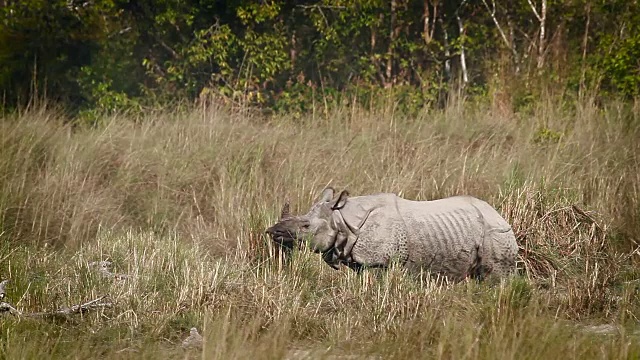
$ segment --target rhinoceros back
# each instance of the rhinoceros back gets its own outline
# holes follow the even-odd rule
[[[398,201],[404,223],[405,222],[408,234],[408,254],[406,266],[413,269],[425,268],[434,273],[439,273],[454,278],[464,278],[473,266],[476,260],[484,232],[482,218],[467,197],[453,197],[431,201],[413,201],[401,199]]]
[[[394,259],[412,270],[423,269],[457,279],[466,277],[479,266],[490,272],[493,267],[500,271],[513,265],[511,260],[514,250],[515,239],[509,225],[494,208],[485,202],[472,197],[460,196],[431,201],[413,201],[404,199],[391,194],[380,194],[375,196],[352,198],[370,204],[375,203],[374,209],[360,231],[359,237],[353,249],[353,259],[361,263],[373,266],[386,266]],[[496,240],[502,244],[495,245]]]

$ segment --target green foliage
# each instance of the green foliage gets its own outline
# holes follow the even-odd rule
[[[505,301],[505,305],[513,310],[524,310],[529,305],[534,294],[534,290],[531,284],[523,277],[514,277],[506,284],[504,291],[504,298],[500,300]]]
[[[562,132],[555,131],[546,127],[540,127],[534,134],[533,138],[533,142],[537,144],[553,144],[559,142],[563,136]]]
[[[638,19],[630,26],[629,33],[625,38],[616,43],[610,39],[605,40],[605,46],[610,46],[611,52],[602,58],[602,66],[605,76],[606,82],[616,90],[626,96],[632,97],[640,95],[640,67],[637,60],[640,59],[640,15]]]
[[[524,186],[526,183],[527,174],[524,171],[522,165],[518,162],[514,162],[507,170],[505,175],[504,188],[511,191],[514,189]]]
[[[185,99],[192,100],[209,96],[297,113],[322,104],[336,92],[352,92],[356,89],[397,89],[391,92],[400,106],[410,113],[423,106],[441,105],[451,81],[461,78],[463,50],[469,83],[465,84],[465,90],[482,89],[497,76],[503,77],[502,86],[512,81],[526,93],[532,90],[532,79],[538,75],[550,86],[567,82],[574,88],[589,86],[595,89],[600,85],[611,93],[631,97],[638,96],[640,77],[636,61],[640,54],[640,10],[637,3],[620,0],[604,3],[560,0],[548,1],[542,68],[537,70],[540,23],[528,2],[503,4],[494,10],[488,2],[458,0],[449,2],[407,0],[385,1],[376,0],[300,2],[284,0],[260,1],[167,0],[143,1],[103,0],[5,1],[0,14],[0,85],[4,106],[22,105],[35,95],[41,95],[74,108],[105,113]],[[520,100],[516,91],[509,93],[518,108]],[[508,32],[506,41],[500,32]]]
[[[27,1],[6,1],[0,10],[0,89],[9,105],[14,105],[21,101],[27,101],[34,92],[45,93],[49,98],[76,105],[85,101],[74,78],[75,73],[81,67],[91,63],[96,52],[107,36],[104,21],[100,13],[114,10],[113,1],[103,0],[86,7],[64,0],[31,0]]]

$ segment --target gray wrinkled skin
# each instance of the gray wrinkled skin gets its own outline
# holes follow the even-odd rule
[[[394,261],[413,272],[425,270],[434,275],[444,276],[457,282],[468,277],[482,280],[488,277],[501,278],[514,272],[518,248],[512,228],[499,213],[486,202],[469,196],[458,196],[432,201],[415,201],[404,199],[389,193],[352,197],[345,190],[334,198],[334,189],[326,188],[319,201],[313,205],[307,214],[296,216],[289,214],[288,203],[283,209],[279,222],[266,230],[274,241],[289,248],[306,238],[312,250],[323,254],[323,260],[336,269],[342,263],[358,271],[362,267],[386,268]]]

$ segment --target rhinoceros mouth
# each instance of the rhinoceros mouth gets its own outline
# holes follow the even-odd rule
[[[294,239],[288,237],[282,236],[276,236],[272,238],[274,242],[278,243],[279,244],[292,244],[295,242]]]
[[[268,228],[266,232],[272,239],[275,242],[281,245],[288,246],[292,246],[295,241],[295,236],[288,231],[279,229],[275,227]]]
[[[340,259],[338,259],[335,255],[334,247],[332,247],[326,251],[321,253],[322,255],[322,259],[332,268],[338,271],[340,263],[344,263],[345,262]]]

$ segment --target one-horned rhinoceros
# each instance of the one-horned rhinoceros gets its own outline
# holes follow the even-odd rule
[[[458,196],[430,201],[414,201],[405,199],[389,193],[351,197],[345,189],[335,198],[333,188],[325,188],[321,197],[304,216],[292,216],[289,212],[289,203],[284,205],[280,220],[266,231],[272,239],[283,246],[289,247],[306,238],[312,250],[323,254],[323,259],[335,269],[342,263],[357,271],[364,267],[386,268],[395,260],[411,272],[424,270],[433,275],[440,275],[456,282],[468,277],[481,280],[487,277],[499,278],[507,276],[515,270],[518,247],[511,227],[499,213],[486,202],[470,196]]]

